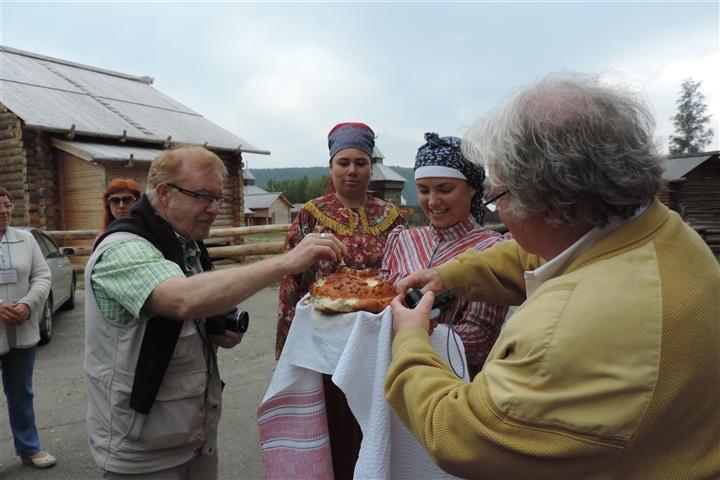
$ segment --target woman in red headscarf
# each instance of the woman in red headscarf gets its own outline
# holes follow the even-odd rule
[[[327,193],[306,203],[292,223],[285,241],[284,249],[289,250],[295,247],[305,235],[315,232],[331,233],[344,243],[348,252],[343,260],[347,266],[359,269],[370,268],[379,269],[382,263],[385,245],[389,232],[404,222],[396,206],[367,194],[372,171],[372,160],[374,145],[374,133],[367,125],[360,123],[342,123],[335,126],[327,136],[330,154],[330,177]],[[352,477],[362,438],[361,431],[346,402],[344,394],[330,381],[328,376],[324,376],[326,410],[336,479]],[[332,273],[339,265],[326,262],[320,262],[304,273],[285,276],[281,282],[279,297],[279,315],[276,344],[276,357],[279,358],[294,316],[296,304],[308,291],[316,276]]]

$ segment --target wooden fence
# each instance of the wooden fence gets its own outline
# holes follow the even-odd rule
[[[282,252],[283,241],[273,241],[258,243],[244,244],[244,237],[258,234],[287,232],[290,224],[276,224],[270,225],[210,229],[209,237],[205,242],[208,248],[208,252],[213,260],[226,259],[226,258],[235,260],[250,256],[278,254]],[[82,273],[91,252],[94,239],[97,234],[97,230],[72,230],[68,231],[45,231],[61,248],[70,247],[75,250],[75,255],[69,257],[76,272]]]

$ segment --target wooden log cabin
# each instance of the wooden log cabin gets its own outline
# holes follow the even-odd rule
[[[292,203],[283,196],[282,192],[269,192],[257,186],[255,178],[251,171],[246,169],[243,174],[245,209],[245,221],[247,226],[278,224],[288,224],[292,221],[291,216]]]
[[[269,154],[217,125],[154,88],[152,77],[139,77],[0,46],[0,62],[3,66],[0,77],[0,185],[10,191],[14,205],[12,224],[33,226],[48,230],[72,230],[101,228],[103,212],[102,197],[108,181],[118,177],[136,179],[144,189],[150,161],[162,150],[178,144],[204,145],[223,159],[230,173],[223,194],[232,200],[222,208],[215,225],[221,227],[244,226],[244,206],[242,173],[243,153]]]
[[[675,156],[667,159],[664,164],[663,178],[667,181],[668,189],[660,198],[663,202],[682,216],[685,221],[698,230],[715,253],[720,253],[720,151],[709,151]]]

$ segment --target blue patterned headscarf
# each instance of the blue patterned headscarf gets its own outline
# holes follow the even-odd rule
[[[416,157],[414,169],[416,179],[433,177],[465,179],[476,192],[471,202],[471,213],[478,223],[482,225],[484,213],[482,206],[484,173],[482,167],[470,162],[461,153],[461,139],[457,137],[441,137],[436,133],[425,133],[426,143],[419,148]]]
[[[372,163],[373,156],[375,135],[372,129],[368,125],[358,122],[346,122],[335,125],[328,134],[328,139],[329,157],[331,162],[335,154],[344,149],[352,148],[360,150],[367,154]],[[326,184],[325,194],[330,194],[337,193],[332,179],[332,175],[328,175],[327,186]]]
[[[338,152],[344,149],[353,148],[360,150],[367,154],[371,160],[373,156],[374,142],[375,135],[373,131],[370,127],[363,123],[357,122],[348,122],[338,124],[332,128],[328,135],[328,142],[330,159]]]

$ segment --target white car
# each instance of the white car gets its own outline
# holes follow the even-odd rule
[[[65,248],[61,251],[52,239],[39,229],[30,227],[14,227],[19,229],[31,232],[41,249],[51,271],[52,280],[50,294],[45,304],[42,317],[39,322],[40,346],[51,342],[53,331],[52,325],[54,313],[59,310],[68,310],[74,308],[75,304],[74,300],[77,281],[73,266],[67,257],[75,254],[75,250],[71,248]]]

